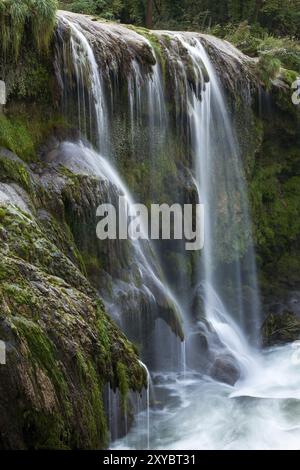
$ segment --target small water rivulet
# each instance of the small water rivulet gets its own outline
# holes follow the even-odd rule
[[[170,118],[167,112],[171,92],[164,82],[162,66],[148,39],[139,38],[143,48],[148,48],[149,62],[146,66],[131,49],[127,73],[126,94],[128,109],[125,128],[131,137],[130,153],[139,156],[139,150],[135,146],[137,139],[147,141],[150,169],[155,172],[156,156],[172,139],[172,124],[186,147],[188,171],[183,172],[205,208],[205,246],[201,256],[196,257],[194,283],[189,286],[179,278],[172,283],[180,294],[180,305],[165,282],[161,267],[167,265],[162,256],[158,256],[150,243],[132,243],[129,280],[115,276],[113,294],[109,299],[104,297],[109,312],[115,317],[130,337],[134,323],[139,336],[150,344],[143,358],[150,370],[154,385],[147,389],[146,408],[138,414],[135,425],[125,438],[112,444],[112,448],[164,448],[168,449],[265,448],[296,447],[299,440],[299,395],[297,391],[300,378],[292,358],[294,350],[288,346],[261,352],[259,342],[260,308],[246,187],[239,149],[218,76],[206,50],[201,36],[164,32],[165,47],[164,52],[168,67],[173,70],[174,88],[172,97],[175,101],[176,115]],[[61,163],[82,166],[104,181],[102,198],[113,202],[119,194],[124,194],[130,207],[134,198],[121,177],[121,163],[112,149],[113,117],[119,116],[114,104],[118,94],[117,64],[112,60],[109,77],[99,66],[85,28],[69,15],[61,19],[70,32],[69,50],[62,49],[58,40],[57,67],[66,98],[70,89],[70,75],[75,76],[76,112],[80,134],[76,143],[64,143],[61,147]],[[184,317],[185,341],[181,346],[161,319],[168,319],[172,327],[171,312]],[[137,321],[135,316],[124,322],[124,311],[141,309],[139,298],[146,299],[147,306]],[[154,313],[156,323],[154,329],[149,335],[147,315]],[[122,248],[110,246],[112,257],[122,256]],[[225,269],[221,260],[225,252],[230,261]],[[179,326],[173,323],[173,330],[180,335]],[[115,300],[122,294],[129,302]],[[275,369],[279,371],[275,378],[271,371]],[[155,192],[155,187],[151,187],[148,196]],[[178,250],[185,263],[185,253]],[[224,381],[223,368],[229,376]],[[96,146],[94,151],[86,139]],[[256,432],[260,428],[271,432]],[[200,339],[203,343],[198,351]]]

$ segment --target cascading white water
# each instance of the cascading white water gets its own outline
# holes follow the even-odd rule
[[[183,381],[170,375],[160,378],[157,394],[168,397],[163,408],[152,413],[152,421],[160,432],[152,438],[151,449],[247,449],[298,448],[300,435],[300,409],[298,399],[299,374],[292,358],[295,352],[291,346],[277,348],[261,353],[251,344],[250,338],[259,334],[259,305],[254,254],[250,245],[246,260],[251,282],[251,314],[254,319],[251,332],[247,327],[245,306],[241,295],[242,287],[241,266],[236,262],[235,270],[230,274],[235,291],[238,316],[234,316],[219,294],[220,281],[216,275],[215,237],[213,232],[215,228],[212,217],[217,210],[214,191],[219,182],[214,171],[216,163],[222,168],[217,174],[224,180],[220,182],[223,190],[242,196],[240,204],[244,217],[237,229],[246,237],[251,237],[246,195],[237,147],[221,90],[212,65],[200,41],[176,34],[176,39],[188,52],[197,77],[198,89],[190,89],[183,63],[177,64],[182,77],[176,77],[176,84],[183,77],[185,85],[185,99],[179,96],[179,107],[183,104],[187,107],[195,157],[195,179],[200,201],[206,205],[205,246],[198,269],[199,289],[204,299],[206,318],[223,345],[239,364],[242,374],[241,378],[234,387],[205,378],[189,369]],[[127,438],[127,447],[135,449],[139,442],[135,428]],[[118,441],[114,447],[121,450],[123,443]],[[210,80],[204,80],[203,66]],[[212,340],[211,348],[220,349],[220,344],[214,345]],[[221,148],[218,144],[218,132],[220,136]],[[210,338],[210,332],[206,329],[207,337]],[[226,167],[230,167],[231,175]]]
[[[82,107],[86,107],[85,90],[89,90],[88,96],[89,110],[90,114],[94,109],[96,138],[96,145],[99,152],[108,151],[109,145],[109,128],[107,108],[102,78],[92,49],[79,25],[67,19],[62,17],[63,26],[70,29],[70,47],[71,59],[76,79],[78,113],[83,112]],[[180,305],[163,279],[161,268],[153,247],[145,234],[142,240],[137,240],[132,242],[138,269],[142,273],[144,294],[149,298],[149,304],[155,303],[158,296],[165,297],[169,306],[180,319],[182,314]],[[81,142],[81,156],[84,156],[85,163],[95,174],[105,178],[115,186],[120,194],[125,195],[128,213],[135,214],[132,210],[133,204],[133,199],[128,189],[116,170],[106,158],[88,148]],[[153,115],[156,109],[161,117],[161,125],[165,119],[165,112],[163,95],[160,85],[158,66],[153,66],[153,75],[146,81],[148,100],[149,114]],[[69,65],[69,56],[66,50],[67,44],[63,41],[63,54],[58,50],[56,64],[57,72],[61,82],[64,83],[62,70],[66,71]],[[133,76],[138,78],[133,85],[137,95],[137,100],[133,96],[131,88],[129,95],[131,97],[130,108],[133,114],[133,104],[138,100],[141,75],[138,71],[138,66],[134,60],[132,64]],[[74,162],[76,158],[76,147],[73,147]],[[82,133],[81,138],[87,138],[89,135]],[[68,154],[72,153],[69,145]],[[65,93],[68,85],[65,83]],[[136,110],[140,108],[135,105]],[[79,120],[81,124],[81,115]]]
[[[70,67],[75,76],[76,82],[78,116],[78,123],[80,130],[80,141],[76,143],[66,142],[61,145],[57,162],[76,170],[98,176],[103,180],[107,181],[106,192],[110,200],[111,194],[114,199],[120,195],[125,197],[127,214],[134,215],[133,206],[133,199],[128,189],[116,170],[108,160],[88,146],[82,139],[92,138],[98,150],[108,151],[109,145],[109,132],[107,108],[102,81],[92,48],[81,30],[80,26],[67,19],[62,18],[63,28],[67,27],[70,32],[70,50],[66,50],[66,44],[63,40],[63,51],[58,50],[56,63],[57,73],[66,93],[69,86],[65,77],[67,68]],[[163,279],[162,271],[156,253],[145,233],[143,239],[130,242],[133,252],[131,270],[137,270],[142,281],[138,288],[151,307],[156,311],[159,302],[172,312],[179,323],[182,314],[180,305]],[[160,85],[158,66],[153,66],[153,73],[147,80],[143,80],[147,97],[148,115],[153,115],[157,110],[161,119],[160,130],[166,120],[163,95]],[[140,110],[139,96],[142,76],[134,60],[132,66],[134,81],[129,84],[130,109],[133,120],[140,116],[134,116],[134,109],[138,114]],[[112,435],[116,435],[116,420],[112,413],[112,409],[116,413],[117,399],[110,389],[108,393],[109,411],[109,419],[113,426]],[[149,448],[150,422],[150,391],[151,377],[147,367],[143,365],[147,372],[148,384],[146,395],[147,423],[147,440]],[[92,120],[93,116],[95,120],[95,138],[93,139],[93,131],[87,132],[88,127],[92,127]],[[114,315],[114,306],[106,302],[108,310]],[[123,318],[119,316],[116,318],[126,330]],[[143,317],[138,321],[143,322]],[[150,123],[150,129],[154,127]],[[131,287],[136,290],[135,286]]]
[[[69,99],[67,95],[69,84],[65,82],[62,71],[62,62],[64,65],[64,72],[68,71],[68,59],[71,54],[72,60],[72,66],[74,70],[76,82],[78,125],[81,137],[88,138],[92,138],[95,132],[95,137],[96,145],[100,153],[107,154],[109,147],[109,135],[107,118],[108,114],[104,95],[101,74],[100,76],[94,54],[85,36],[80,28],[66,18],[62,17],[63,28],[69,28],[71,32],[69,42],[62,40],[63,50],[57,49],[57,55],[56,66],[57,74],[63,90],[65,99]],[[95,119],[96,126],[92,126]],[[67,48],[71,49],[68,52]]]
[[[61,156],[56,162],[63,164],[67,167],[81,171],[85,171],[93,175],[98,176],[103,180],[106,180],[112,187],[116,194],[124,196],[127,204],[127,210],[129,214],[134,212],[132,208],[134,203],[128,189],[113,166],[103,157],[98,153],[81,142],[77,143],[66,142],[61,145]],[[145,293],[155,302],[155,296],[164,296],[180,318],[181,312],[181,308],[173,294],[166,284],[164,284],[159,276],[161,269],[152,247],[145,233],[145,240],[133,240],[131,244],[135,254],[134,259],[142,276],[145,285],[141,287],[145,289]],[[152,288],[153,292],[149,289]]]
[[[141,366],[145,369],[147,376],[147,386],[146,403],[147,423],[147,449],[150,449],[150,390],[152,382],[151,376],[149,371],[146,365],[140,361]]]
[[[131,63],[131,72],[128,81],[128,93],[131,122],[132,131],[136,123],[134,122],[141,123],[141,116],[143,109],[143,94],[146,94],[146,101],[148,125],[149,136],[151,137],[155,126],[160,129],[162,137],[166,129],[168,120],[165,102],[163,83],[161,75],[161,72],[155,52],[150,42],[145,39],[145,44],[147,44],[152,53],[156,63],[152,67],[150,76],[144,77],[140,65],[134,58]]]
[[[210,324],[221,342],[240,365],[244,376],[254,367],[255,355],[248,342],[247,333],[257,338],[260,325],[259,318],[259,305],[255,263],[251,240],[249,244],[249,251],[247,259],[248,268],[251,272],[251,300],[252,304],[251,317],[256,320],[252,325],[254,331],[247,332],[245,322],[246,313],[240,297],[243,283],[240,273],[241,268],[239,260],[235,262],[237,271],[233,275],[226,272],[227,282],[229,278],[234,291],[239,318],[234,318],[226,304],[221,298],[219,291],[220,283],[217,276],[219,267],[216,231],[218,227],[214,220],[219,209],[220,199],[224,198],[228,206],[228,214],[223,214],[225,228],[230,229],[231,218],[235,217],[235,205],[238,201],[241,220],[237,227],[239,236],[251,237],[251,226],[248,213],[247,200],[241,167],[239,153],[224,100],[216,74],[209,58],[200,40],[175,33],[174,37],[187,52],[193,68],[196,82],[196,90],[189,86],[185,71],[181,64],[179,69],[183,75],[185,86],[186,101],[194,158],[194,166],[196,185],[200,202],[205,206],[205,243],[198,266],[198,292],[204,297],[205,317]]]

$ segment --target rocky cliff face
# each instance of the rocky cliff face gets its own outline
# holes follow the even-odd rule
[[[292,342],[297,335],[297,327],[290,327],[292,323],[296,325],[299,321],[299,283],[300,279],[299,258],[299,224],[300,180],[299,176],[300,162],[299,144],[300,114],[299,106],[295,106],[291,99],[292,91],[288,83],[278,79],[267,93],[261,92],[258,102],[257,134],[260,138],[252,168],[249,174],[250,192],[252,203],[252,209],[259,267],[261,289],[267,318],[263,331],[266,344],[276,344],[276,330],[278,334],[278,343],[282,342],[282,337]]]
[[[0,292],[1,302],[0,335],[6,346],[6,365],[2,365],[0,370],[1,410],[1,424],[0,443],[3,448],[102,448],[108,444],[109,431],[104,403],[104,393],[107,388],[120,389],[123,402],[127,402],[129,389],[141,393],[146,381],[144,370],[139,364],[136,351],[106,314],[101,300],[87,279],[84,263],[75,243],[70,229],[65,221],[58,216],[64,205],[54,208],[51,204],[53,196],[42,184],[39,176],[14,155],[1,148],[0,152],[2,181],[0,187],[1,285]],[[53,174],[53,180],[59,178]]]

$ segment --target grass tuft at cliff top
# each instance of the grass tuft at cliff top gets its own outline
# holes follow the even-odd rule
[[[0,0],[0,48],[4,56],[9,58],[14,57],[17,61],[22,43],[25,39],[32,38],[33,44],[40,52],[47,50],[51,39],[55,24],[57,4],[57,0]]]
[[[208,30],[210,33],[228,41],[233,44],[244,53],[252,57],[265,57],[279,61],[282,66],[283,67],[289,70],[293,70],[300,73],[300,42],[294,37],[277,37],[264,29],[255,25],[251,25],[246,21],[237,25],[229,24],[225,26],[218,25]]]

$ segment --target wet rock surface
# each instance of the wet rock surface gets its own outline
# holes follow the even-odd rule
[[[123,390],[142,391],[146,381],[145,374],[139,363],[135,349],[106,314],[102,301],[86,277],[83,263],[70,232],[58,224],[52,214],[44,209],[31,212],[26,210],[28,204],[33,207],[29,194],[16,185],[12,187],[5,183],[1,187],[5,194],[0,203],[0,236],[1,240],[0,273],[0,337],[6,346],[6,364],[0,366],[0,447],[17,449],[36,448],[104,448],[108,441],[108,425],[103,398],[104,388],[108,383],[114,389],[119,388],[121,379]],[[122,380],[119,373],[122,369]]]
[[[225,383],[232,386],[239,380],[240,376],[240,371],[238,366],[236,362],[232,356],[228,355],[219,355],[215,360],[210,371],[211,377],[218,381]]]

